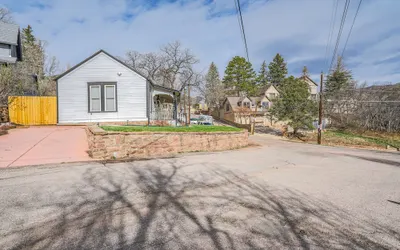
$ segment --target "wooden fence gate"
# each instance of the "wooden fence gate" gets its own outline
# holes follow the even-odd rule
[[[52,125],[57,124],[57,97],[53,96],[10,96],[8,100],[9,102],[9,112],[10,122],[17,124],[24,125]]]

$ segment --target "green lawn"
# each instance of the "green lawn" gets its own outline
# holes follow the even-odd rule
[[[234,132],[241,131],[241,129],[233,127],[221,126],[216,126],[196,125],[192,125],[189,127],[184,127],[186,126],[178,127],[171,127],[167,126],[163,127],[152,126],[146,127],[148,126],[101,126],[101,128],[107,131],[131,132]]]

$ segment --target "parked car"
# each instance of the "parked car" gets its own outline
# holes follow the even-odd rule
[[[197,124],[195,125],[199,124],[199,119],[197,118],[190,118],[190,124]]]
[[[212,116],[204,115],[200,115],[198,120],[198,124],[205,125],[213,125],[213,120]]]

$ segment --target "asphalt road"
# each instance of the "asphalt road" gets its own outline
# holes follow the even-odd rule
[[[259,142],[261,146],[226,152],[193,154],[170,159],[111,164],[88,163],[7,169],[0,170],[0,249],[400,249],[400,154],[336,148],[285,142],[261,136],[251,138]]]

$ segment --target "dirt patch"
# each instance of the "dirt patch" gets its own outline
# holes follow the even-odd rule
[[[391,134],[387,133],[367,132],[362,133],[353,131],[329,130],[322,133],[322,144],[332,146],[342,146],[355,148],[359,148],[381,150],[398,150],[400,146],[400,140],[398,135]],[[317,133],[307,133],[298,138],[293,137],[288,139],[292,140],[304,142],[314,144],[316,144],[317,140]]]

